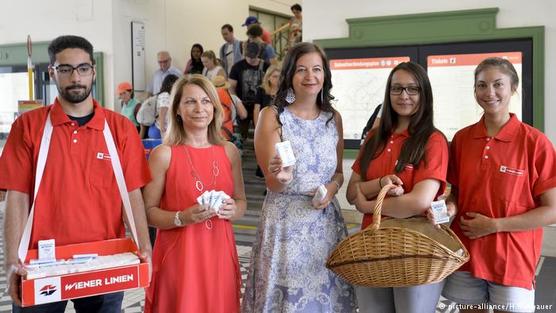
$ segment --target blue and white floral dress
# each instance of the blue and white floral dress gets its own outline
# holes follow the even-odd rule
[[[253,248],[242,309],[243,313],[280,312],[353,312],[355,307],[355,299],[352,287],[325,267],[326,260],[338,242],[348,234],[336,198],[325,209],[319,210],[312,207],[309,193],[314,191],[319,185],[329,183],[335,172],[337,163],[336,147],[339,139],[334,119],[327,122],[332,114],[323,111],[315,120],[305,120],[296,116],[286,108],[280,115],[283,139],[291,142],[296,159],[293,175],[293,180],[284,191],[279,193],[268,191],[263,206],[256,239]]]

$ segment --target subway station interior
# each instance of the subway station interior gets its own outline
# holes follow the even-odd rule
[[[554,156],[556,137],[556,36],[556,3],[551,0],[520,1],[474,0],[451,1],[431,0],[405,2],[382,0],[209,0],[201,1],[169,0],[21,0],[4,2],[0,22],[0,223],[2,228],[0,261],[4,264],[6,249],[18,246],[6,244],[6,207],[10,191],[4,190],[2,163],[11,160],[9,140],[13,123],[25,113],[51,105],[60,95],[48,47],[57,36],[79,35],[92,43],[95,78],[91,85],[91,95],[104,109],[125,114],[121,94],[126,88],[139,104],[152,96],[158,74],[166,61],[183,77],[195,72],[191,66],[201,65],[199,73],[217,83],[207,66],[193,59],[195,45],[200,44],[204,61],[206,52],[212,51],[221,64],[232,61],[233,48],[228,48],[223,26],[228,23],[233,29],[231,35],[242,45],[240,54],[249,55],[250,29],[254,20],[263,30],[260,59],[284,72],[288,54],[301,42],[314,44],[326,54],[331,81],[332,108],[342,116],[343,126],[341,160],[335,172],[343,172],[343,180],[330,180],[337,189],[334,202],[349,235],[360,233],[364,214],[357,209],[348,186],[364,144],[364,128],[377,106],[383,104],[391,70],[404,61],[415,63],[426,71],[434,100],[434,125],[450,144],[458,131],[481,120],[484,110],[478,102],[475,68],[486,58],[495,57],[509,60],[515,68],[520,83],[509,100],[509,111],[517,120],[538,131],[552,143],[540,153]],[[276,194],[262,174],[255,152],[256,130],[251,124],[245,136],[239,135],[239,144],[230,139],[238,147],[246,199],[245,214],[231,221],[241,280],[241,302],[249,279],[253,250],[259,247],[257,236],[265,216],[266,202]],[[556,312],[556,224],[539,221],[533,229],[542,232],[542,244],[534,242],[540,249],[535,261],[533,282],[534,312]],[[125,290],[121,312],[144,312],[146,304],[144,288]],[[7,267],[0,268],[0,312],[12,312],[12,298],[8,292]],[[154,136],[135,119],[146,158],[164,138]],[[435,312],[463,312],[454,301],[440,295]],[[235,66],[220,67],[224,73],[222,85],[236,87],[238,80],[232,79]],[[267,309],[263,312],[345,312],[340,309]],[[556,162],[535,165],[551,173],[544,175],[552,185],[556,184]],[[534,204],[547,208],[556,209],[556,205],[543,196],[535,195]],[[72,77],[85,71],[70,63]],[[401,86],[400,95],[412,95],[408,86]],[[484,171],[464,175],[489,178]],[[65,312],[77,312],[70,300]],[[393,113],[383,107],[378,117]],[[239,126],[235,124],[231,138],[235,138]],[[235,120],[239,120],[240,111],[234,108]],[[507,272],[521,272],[521,268],[509,268]],[[355,304],[353,312],[366,312]],[[271,56],[263,55],[263,49],[272,50]],[[493,312],[492,306],[477,312]],[[408,312],[431,312],[414,308]],[[257,110],[260,124],[265,120]],[[407,312],[399,307],[392,312]],[[303,10],[292,9],[298,4]],[[390,98],[395,93],[390,86]],[[157,230],[152,226],[151,235]],[[554,195],[555,186],[549,192]]]

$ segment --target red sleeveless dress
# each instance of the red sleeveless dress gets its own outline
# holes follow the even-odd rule
[[[216,216],[209,221],[167,230],[158,230],[153,253],[153,276],[150,286],[146,292],[145,313],[160,313],[239,312],[240,291],[241,277],[232,225],[228,220],[221,219]],[[208,148],[197,148],[181,145],[171,147],[172,156],[166,176],[165,189],[161,198],[160,207],[170,211],[182,210],[195,204],[197,197],[206,190],[222,191],[231,196],[234,188],[231,163],[226,154],[223,146],[214,145]],[[193,166],[205,187],[201,193],[196,189],[191,167],[185,148],[189,153]],[[213,184],[213,160],[217,162],[219,172]]]

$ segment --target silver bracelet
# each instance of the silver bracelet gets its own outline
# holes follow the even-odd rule
[[[336,180],[332,179],[331,182],[335,183],[337,187],[337,190],[340,190],[341,186]]]

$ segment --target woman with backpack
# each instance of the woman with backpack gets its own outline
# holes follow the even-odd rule
[[[174,75],[167,75],[163,81],[160,91],[157,95],[157,102],[158,116],[155,123],[152,128],[157,128],[153,129],[152,133],[155,137],[158,129],[158,138],[163,138],[168,126],[168,122],[167,113],[171,102],[170,95],[172,88],[174,84],[178,79],[178,77]],[[149,128],[149,134],[152,131]],[[149,135],[149,138],[154,138],[152,137]]]
[[[221,132],[223,137],[229,141],[233,141],[234,126],[236,117],[240,119],[245,119],[248,113],[242,102],[237,96],[230,93],[229,90],[230,85],[224,76],[218,75],[213,78],[212,82],[217,91],[219,99],[222,105],[223,109],[222,131]]]
[[[177,75],[169,74],[164,79],[161,86],[160,92],[157,94],[144,100],[137,114],[137,119],[141,126],[141,130],[140,134],[141,138],[146,137],[150,139],[161,139],[166,131],[168,122],[167,115],[168,108],[171,100],[170,95],[173,85],[178,79]]]

